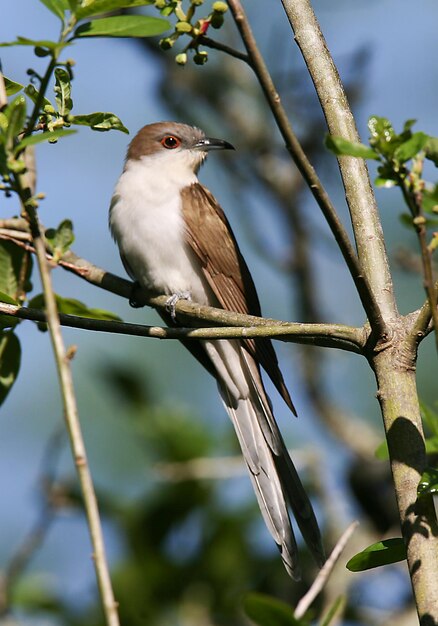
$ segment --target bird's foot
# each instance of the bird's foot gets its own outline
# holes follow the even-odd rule
[[[140,303],[141,295],[141,291],[144,291],[143,290],[139,282],[135,281],[132,286],[131,293],[129,299],[129,303],[131,307],[136,308],[140,308],[144,307],[144,304]]]
[[[184,291],[180,292],[177,292],[171,295],[166,302],[166,309],[170,314],[173,322],[177,321],[176,320],[176,305],[179,300],[184,300],[191,301],[191,295],[190,291]]]

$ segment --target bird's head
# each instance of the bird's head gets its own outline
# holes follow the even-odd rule
[[[126,159],[137,161],[146,157],[165,161],[167,165],[172,164],[173,167],[186,167],[196,173],[210,150],[221,149],[235,149],[232,145],[226,141],[219,139],[207,137],[203,131],[196,127],[174,122],[159,122],[144,126],[136,135],[129,146]]]

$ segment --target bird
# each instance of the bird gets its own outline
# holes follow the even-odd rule
[[[210,151],[235,149],[228,141],[209,137],[197,127],[172,121],[148,124],[141,128],[129,145],[123,170],[115,186],[109,210],[109,225],[125,269],[136,284],[150,292],[168,295],[168,309],[160,313],[168,325],[176,325],[175,306],[179,298],[190,299],[197,303],[239,313],[261,316],[261,309],[255,285],[226,216],[212,193],[199,182],[197,174]],[[286,570],[293,579],[299,580],[301,575],[297,545],[289,514],[291,508],[303,538],[320,568],[325,560],[319,528],[311,503],[290,457],[279,429],[261,375],[262,367],[270,378],[291,412],[296,412],[282,375],[272,343],[268,338],[238,340],[234,339],[190,341],[181,342],[216,380],[220,396],[234,427],[265,524],[278,547]]]

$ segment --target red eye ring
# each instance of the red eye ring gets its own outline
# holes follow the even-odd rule
[[[167,135],[162,138],[160,142],[163,147],[167,149],[173,149],[178,148],[181,144],[181,140],[177,137],[173,135]]]

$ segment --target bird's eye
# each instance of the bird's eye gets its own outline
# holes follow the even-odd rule
[[[167,135],[162,138],[161,143],[162,146],[167,149],[174,149],[180,146],[181,142],[180,139],[172,135]]]

